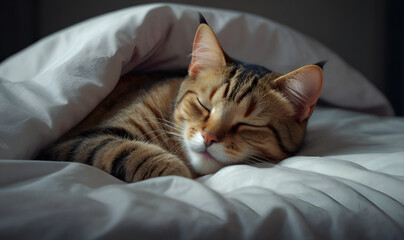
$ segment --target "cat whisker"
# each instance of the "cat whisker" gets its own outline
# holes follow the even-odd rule
[[[257,161],[253,159],[249,158],[245,159],[241,162],[241,163],[249,165],[252,165],[257,163]]]
[[[153,106],[158,112],[160,116],[164,116],[165,114],[161,111],[161,107],[157,106],[157,105],[154,100],[150,101]],[[148,94],[151,99],[156,99],[155,98],[154,96],[151,96]],[[154,117],[158,118],[160,117],[156,116]]]
[[[152,121],[154,122],[143,122],[145,123],[149,123],[162,125],[167,127],[171,129],[177,130],[178,132],[182,132],[183,130],[184,129],[179,129],[170,125],[156,121]],[[161,129],[162,130],[168,131],[169,130]]]
[[[182,142],[180,142],[176,143],[174,146],[170,147],[173,149],[173,154],[176,155],[177,155],[179,151],[180,152],[184,151],[182,149]]]
[[[179,131],[183,131],[184,129],[184,127],[177,124],[166,119],[161,118],[147,117],[142,117],[140,118],[155,120],[160,120],[166,122],[164,123],[157,121],[149,122],[152,123],[157,123],[162,124],[168,127],[175,129]]]
[[[183,131],[185,129],[184,127],[169,121],[164,119],[160,119],[162,120],[166,122],[167,123],[160,123],[166,126],[174,129],[179,131]]]
[[[183,127],[173,122],[163,118],[157,118],[155,119],[161,120],[173,125],[174,126],[181,127]]]
[[[157,134],[152,138],[147,141],[151,142],[155,139],[163,135],[169,135],[178,137],[182,137],[182,135],[168,131],[161,129],[156,129],[158,130],[154,130],[146,133],[145,135],[147,135],[152,133],[161,132]],[[173,138],[167,138],[163,141],[166,142],[170,140],[175,139]]]
[[[268,97],[269,93],[267,93],[263,95],[257,100],[257,102],[261,102],[263,98],[264,99],[267,95]]]
[[[244,161],[247,162],[249,164],[254,164],[267,163],[276,164],[275,162],[262,156],[257,154],[252,154],[254,155],[248,156],[248,158]]]
[[[164,116],[163,112],[162,112],[160,107],[158,107],[154,100],[151,101],[151,102],[153,105],[155,109],[157,109],[158,112],[160,116]],[[155,99],[157,97],[149,96],[153,99]],[[157,115],[156,118],[158,118]]]

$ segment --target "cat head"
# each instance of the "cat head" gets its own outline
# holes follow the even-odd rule
[[[303,140],[308,120],[320,95],[323,83],[323,76],[322,65],[307,65],[284,75],[273,72],[261,66],[243,63],[232,59],[224,52],[212,29],[203,20],[195,35],[192,58],[188,71],[188,76],[182,83],[178,92],[174,108],[173,118],[175,123],[183,127],[183,144],[192,167],[198,174],[205,174],[212,173],[227,165],[263,161],[277,162],[295,153],[299,148]]]

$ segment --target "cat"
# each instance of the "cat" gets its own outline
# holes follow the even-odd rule
[[[140,76],[124,75],[110,95],[81,122],[50,147],[45,148],[40,159],[82,162],[101,169],[126,182],[134,182],[154,177],[172,175],[194,178],[215,172],[227,165],[252,163],[266,161],[276,163],[296,153],[302,144],[308,120],[320,95],[323,83],[323,62],[305,66],[283,75],[258,65],[244,63],[233,59],[224,52],[214,32],[201,14],[201,21],[195,35],[191,60],[186,77],[169,78],[156,74]],[[146,88],[152,79],[158,79],[157,83]]]

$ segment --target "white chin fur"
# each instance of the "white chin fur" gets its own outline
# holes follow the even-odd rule
[[[214,160],[205,158],[202,154],[197,153],[191,150],[188,150],[188,155],[191,165],[196,172],[203,175],[213,173],[219,170],[219,169],[223,167],[221,164]]]
[[[208,157],[202,153],[205,148],[204,144],[204,140],[201,133],[197,133],[197,134],[187,141],[188,140],[184,140],[187,152],[188,158],[192,167],[197,173],[202,174],[208,174],[213,173],[217,171],[224,166],[217,161]],[[221,147],[215,145],[211,146],[208,152],[215,157],[211,150],[216,150]],[[217,150],[213,152],[218,152]]]

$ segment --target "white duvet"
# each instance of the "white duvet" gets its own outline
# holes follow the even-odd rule
[[[265,19],[242,13],[169,4],[155,4],[131,8],[98,17],[69,28],[44,39],[0,64],[0,159],[0,217],[0,239],[7,239],[264,239],[404,239],[404,122],[402,118],[375,115],[392,115],[392,110],[388,102],[363,76],[322,45],[286,27]],[[95,107],[112,89],[121,75],[131,70],[137,72],[181,69],[187,66],[198,19],[197,11],[202,12],[217,35],[225,51],[233,57],[249,62],[258,63],[278,72],[286,72],[300,66],[326,59],[324,89],[321,100],[336,107],[317,107],[309,123],[305,144],[297,156],[289,158],[277,165],[264,164],[257,166],[240,165],[227,167],[214,174],[194,180],[177,177],[162,177],[137,183],[127,184],[95,168],[77,163],[30,161],[38,151],[73,126]]]

